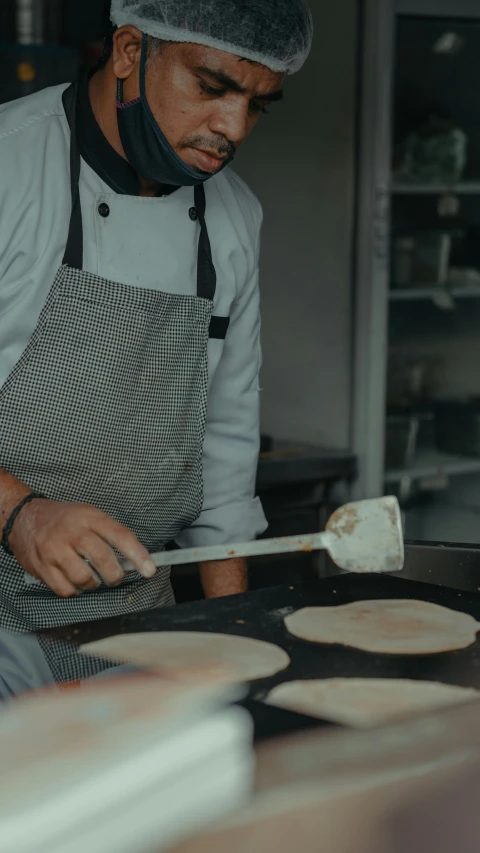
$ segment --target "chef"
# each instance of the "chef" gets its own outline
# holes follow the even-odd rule
[[[51,88],[0,108],[0,526],[0,629],[22,633],[174,604],[168,569],[156,570],[149,555],[170,543],[190,547],[253,539],[266,529],[264,514],[254,492],[259,443],[260,328],[258,274],[261,207],[251,191],[228,166],[269,105],[281,99],[285,75],[299,70],[310,51],[312,20],[304,0],[112,0],[113,34],[99,69],[81,84]],[[241,560],[200,566],[207,597],[239,593],[246,588],[246,567]],[[125,575],[120,561],[125,556],[137,571]],[[64,649],[50,642],[51,656],[63,657]]]

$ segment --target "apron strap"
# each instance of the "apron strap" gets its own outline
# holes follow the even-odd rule
[[[71,133],[70,154],[70,171],[72,206],[68,237],[63,264],[82,271],[83,265],[83,227],[79,185],[81,165],[81,158],[77,138],[77,116],[78,84],[72,84],[64,93],[62,98]]]
[[[203,184],[199,184],[194,190],[195,204],[201,228],[198,251],[197,280],[197,296],[203,298],[213,301],[215,295],[217,279],[216,273],[212,258],[211,246],[205,219],[206,204],[205,189]]]
[[[72,209],[67,244],[63,260],[63,264],[78,270],[83,270],[83,227],[79,184],[81,167],[81,157],[78,144],[77,133],[77,118],[78,84],[73,84],[65,90],[62,99],[71,134],[70,155],[70,166]],[[194,191],[195,201],[200,227],[200,234],[198,250],[197,283],[197,296],[208,300],[213,301],[216,290],[217,277],[212,258],[211,246],[205,219],[206,201],[204,184],[199,184]]]

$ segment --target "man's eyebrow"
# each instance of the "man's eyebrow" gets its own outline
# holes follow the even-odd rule
[[[240,94],[246,94],[247,90],[227,74],[220,70],[214,70],[205,66],[197,66],[194,71],[208,76],[224,87]],[[273,102],[283,100],[283,90],[277,90],[270,93],[264,94],[260,94],[253,96],[253,100]]]

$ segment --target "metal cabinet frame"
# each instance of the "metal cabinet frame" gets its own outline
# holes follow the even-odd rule
[[[480,0],[360,0],[360,72],[358,126],[358,141],[355,266],[353,287],[354,339],[351,446],[359,461],[359,477],[353,488],[354,498],[375,498],[384,492],[384,465],[383,452],[385,437],[386,388],[388,344],[388,308],[390,233],[392,96],[395,58],[394,36],[396,16],[403,14],[433,17],[480,18]]]

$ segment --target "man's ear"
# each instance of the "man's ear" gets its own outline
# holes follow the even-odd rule
[[[127,80],[138,67],[140,63],[143,36],[141,31],[137,28],[129,25],[118,28],[114,34],[113,39],[113,51],[112,55],[113,69],[115,75],[118,79]]]

